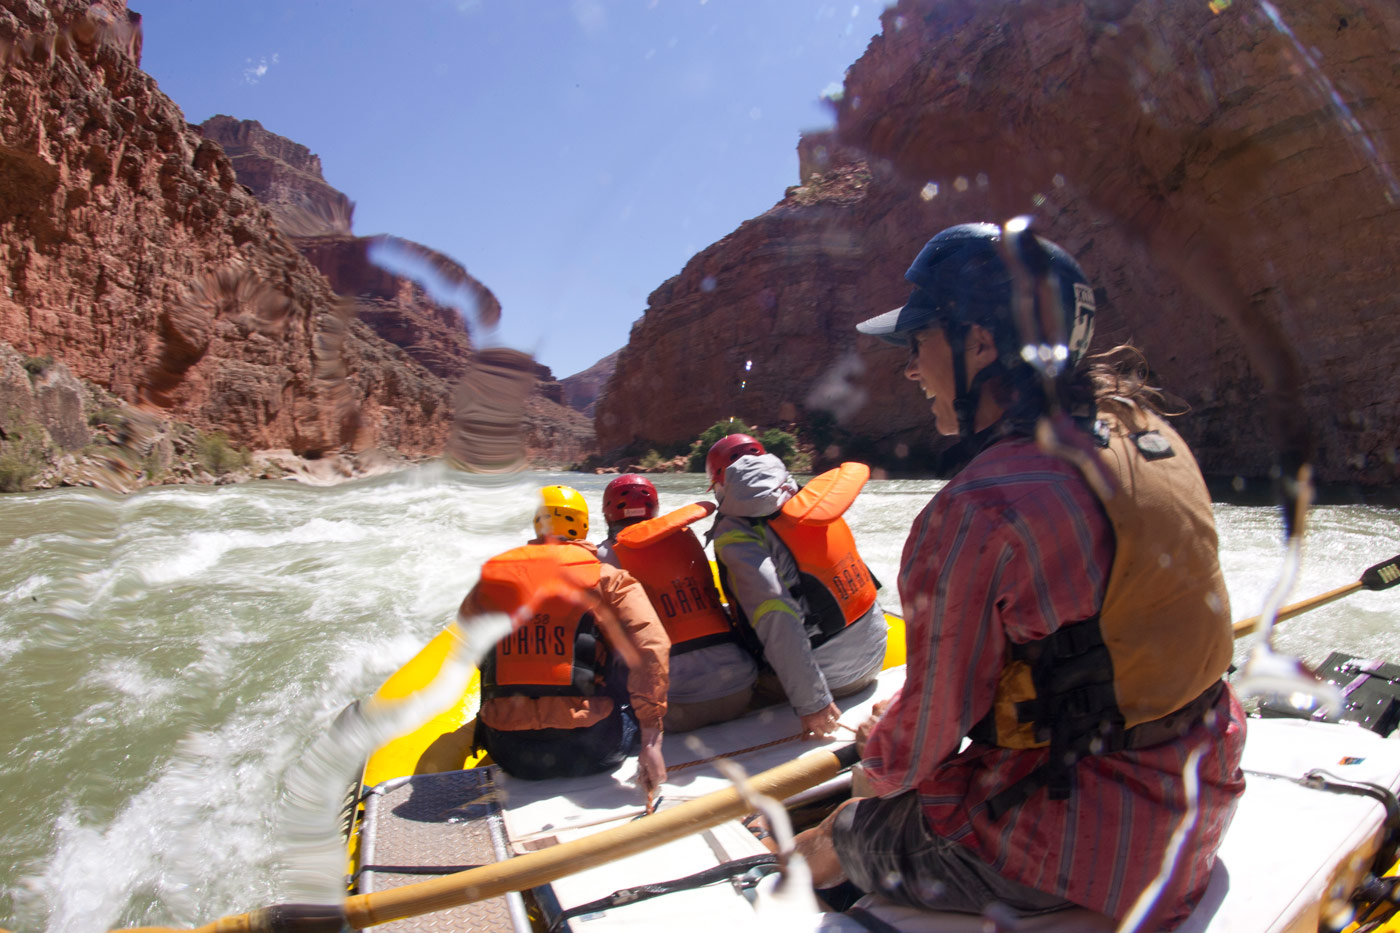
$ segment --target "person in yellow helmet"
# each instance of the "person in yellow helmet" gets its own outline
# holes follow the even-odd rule
[[[661,739],[669,679],[669,640],[641,584],[625,571],[598,562],[595,546],[588,543],[588,506],[580,493],[568,486],[545,486],[534,519],[535,539],[489,560],[459,610],[465,616],[496,611],[512,617],[513,629],[482,662],[482,702],[477,725],[478,742],[508,774],[525,779],[578,776],[610,770],[636,750],[642,783],[650,792],[666,778]]]

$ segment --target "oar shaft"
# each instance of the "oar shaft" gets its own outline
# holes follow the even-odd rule
[[[373,893],[353,896],[344,901],[346,924],[357,929],[482,900],[543,884],[562,876],[622,858],[701,831],[746,814],[751,809],[735,788],[723,789],[624,825],[573,841],[443,877]],[[753,791],[782,800],[833,777],[854,761],[854,746],[840,751],[811,754],[754,776],[749,782]]]
[[[1364,583],[1358,581],[1283,608],[1277,614],[1276,621],[1283,621],[1344,597],[1362,588]],[[1239,638],[1251,633],[1258,627],[1262,616],[1256,616],[1233,623],[1234,637]]]

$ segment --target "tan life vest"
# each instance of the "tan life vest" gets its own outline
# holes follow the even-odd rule
[[[1101,401],[1097,426],[1098,461],[1116,492],[1102,501],[1115,534],[1115,552],[1103,602],[1097,617],[1064,625],[1048,638],[1024,644],[1008,642],[1007,662],[1000,675],[992,713],[971,731],[974,739],[1013,748],[1052,747],[1052,759],[1155,745],[1186,733],[1218,698],[1221,680],[1231,661],[1233,640],[1227,593],[1217,554],[1217,539],[1210,498],[1198,466],[1184,442],[1161,418],[1126,401]]]
[[[711,502],[688,505],[661,516],[626,527],[618,533],[613,551],[619,565],[640,581],[671,640],[670,654],[674,656],[714,644],[737,641],[734,630],[715,588],[709,562],[702,546],[688,526],[715,511]]]
[[[506,696],[591,696],[596,693],[607,653],[589,605],[600,579],[600,563],[589,550],[570,544],[528,544],[501,554],[484,564],[476,591],[477,604],[485,611],[503,612],[512,618],[513,627],[481,664],[483,700]]]
[[[792,553],[801,578],[792,595],[805,601],[808,613],[804,623],[812,648],[820,645],[866,615],[875,604],[877,589],[873,578],[857,550],[852,533],[842,517],[869,478],[869,467],[860,463],[849,462],[814,478],[784,505],[778,514],[765,521]],[[728,603],[742,616],[740,604],[732,597]],[[722,583],[728,577],[721,568]]]

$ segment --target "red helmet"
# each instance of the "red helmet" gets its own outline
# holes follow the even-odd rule
[[[727,467],[741,457],[747,455],[761,455],[766,453],[763,444],[753,437],[745,434],[730,434],[714,443],[706,456],[706,469],[712,483],[719,483]]]
[[[606,522],[611,525],[630,519],[648,519],[656,516],[658,509],[658,494],[651,481],[640,475],[626,474],[613,479],[605,488],[603,496],[603,512]]]

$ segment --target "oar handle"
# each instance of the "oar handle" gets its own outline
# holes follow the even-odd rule
[[[1309,599],[1291,605],[1279,610],[1275,621],[1282,621],[1342,598],[1362,588],[1363,584],[1358,581]],[[1233,633],[1235,638],[1242,637],[1254,631],[1258,626],[1262,616],[1255,616],[1233,623]]]
[[[111,933],[339,933],[344,929],[345,919],[340,905],[296,904],[279,904],[237,915],[228,916],[194,929],[159,927],[128,928]]]
[[[492,898],[510,891],[527,889],[576,872],[637,853],[704,830],[749,813],[750,807],[736,789],[730,786],[657,813],[590,836],[443,877],[377,892],[349,897],[345,902],[346,924],[357,929]],[[852,744],[841,749],[808,755],[754,776],[748,782],[752,791],[782,800],[834,777],[859,759]]]

